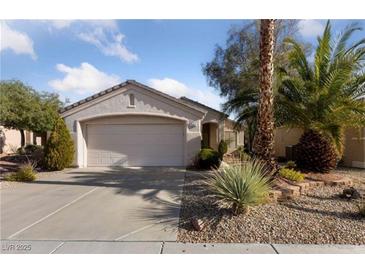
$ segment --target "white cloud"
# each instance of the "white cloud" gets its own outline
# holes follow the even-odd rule
[[[57,29],[62,29],[70,27],[73,22],[76,22],[73,20],[51,20],[50,22],[52,27],[56,28]]]
[[[100,27],[107,28],[115,30],[118,28],[116,20],[50,20],[50,22],[51,26],[57,29],[63,29],[68,28],[75,24],[87,26],[96,27]]]
[[[70,28],[73,34],[83,41],[96,46],[105,56],[114,56],[127,63],[133,63],[138,61],[139,59],[138,55],[129,50],[124,43],[125,35],[119,31],[117,21],[115,20],[50,20],[50,31],[55,30],[53,29],[60,30]]]
[[[10,28],[6,22],[2,21],[1,23],[0,21],[0,51],[8,49],[12,50],[15,54],[26,54],[30,55],[34,61],[37,57],[34,50],[33,45],[33,41],[31,40],[27,34],[19,32],[15,30]]]
[[[108,88],[121,82],[120,78],[114,74],[109,75],[99,70],[90,64],[85,62],[84,62],[78,67],[70,67],[63,64],[57,64],[56,69],[61,72],[65,74],[64,78],[60,79],[51,80],[48,84],[57,91],[62,92],[74,92],[81,95],[98,91]]]
[[[91,44],[97,47],[104,55],[109,56],[114,56],[128,63],[133,63],[138,61],[139,59],[138,55],[129,51],[123,42],[125,36],[121,33],[117,31],[109,31],[102,27],[97,27],[90,31],[82,32],[77,35],[82,40]]]
[[[322,34],[324,30],[325,26],[320,20],[300,20],[298,24],[299,28],[299,31],[302,36],[306,38],[316,37]]]
[[[218,110],[220,110],[220,104],[222,104],[224,100],[220,96],[216,94],[211,91],[204,91],[196,89],[191,88],[180,82],[176,80],[169,78],[165,78],[161,79],[149,79],[149,85],[153,88],[160,91],[164,92],[170,95],[178,98],[184,96],[208,106]]]
[[[103,27],[105,29],[117,30],[118,29],[118,25],[116,20],[85,20],[81,22],[85,22],[83,23],[88,24],[94,27]]]

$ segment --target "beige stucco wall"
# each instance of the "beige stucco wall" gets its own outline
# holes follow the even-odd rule
[[[287,128],[281,127],[283,128],[279,128],[275,129],[274,134],[274,155],[277,157],[285,157],[285,150],[286,146],[290,146],[294,145],[298,143],[299,139],[303,133],[303,130],[298,128]]]
[[[210,133],[209,131],[210,138],[210,142],[209,146],[214,149],[217,150],[218,148],[218,144],[220,140],[220,136],[222,135],[222,131],[221,133],[220,130],[219,124],[223,122],[223,118],[221,114],[215,111],[209,110],[207,110],[207,112],[201,122],[202,124],[209,123],[210,123]]]
[[[3,153],[11,153],[17,151],[15,150],[21,146],[21,139],[20,132],[17,130],[11,129],[7,129],[1,126],[2,129],[5,134],[4,146],[2,150],[3,150]]]
[[[111,94],[105,95],[78,107],[70,110],[62,114],[66,124],[70,130],[74,140],[76,149],[75,156],[75,165],[81,167],[85,166],[87,151],[87,147],[85,139],[85,131],[84,126],[86,120],[104,117],[106,122],[110,117],[121,116],[141,116],[135,119],[142,121],[148,119],[147,116],[163,117],[177,120],[185,123],[186,132],[185,164],[189,165],[200,149],[201,134],[200,130],[201,126],[200,122],[204,115],[202,112],[180,104],[159,95],[138,87],[132,86],[127,86],[114,91]],[[135,97],[135,107],[129,107],[129,93],[133,93]]]
[[[218,148],[218,131],[219,129],[218,124],[214,123],[211,123],[210,126],[210,133],[209,131],[210,137],[210,142],[209,146],[214,149],[217,150]]]
[[[203,119],[202,120],[202,124],[207,123],[218,123],[222,121],[223,119],[222,115],[219,113],[215,111],[209,110],[208,109]]]
[[[235,131],[237,132],[236,137],[237,138],[236,142],[236,146],[234,147],[229,147],[228,152],[228,153],[233,151],[237,149],[237,147],[245,145],[244,144],[244,130],[238,131],[233,127],[235,126],[234,121],[227,119],[225,119],[224,122],[224,131]]]
[[[365,128],[360,130],[352,129],[346,129],[345,134],[344,153],[343,158],[345,166],[365,168]],[[297,128],[291,129],[283,128],[279,128],[275,130],[274,139],[274,152],[276,157],[280,156],[285,157],[285,147],[290,145],[294,145],[298,143],[299,139],[303,132],[303,130]]]
[[[210,142],[209,146],[214,149],[218,149],[218,145],[221,139],[225,140],[225,131],[233,131],[237,132],[236,138],[238,139],[235,145],[228,148],[228,152],[231,152],[237,149],[238,146],[244,146],[244,131],[237,131],[234,127],[234,121],[231,120],[225,117],[221,112],[215,111],[207,107],[203,107],[207,112],[204,117],[201,123],[204,124],[206,123],[217,124],[217,128],[213,127],[210,128]],[[189,104],[202,108],[202,106],[189,101],[185,101]]]
[[[2,149],[3,153],[14,153],[18,147],[19,148],[21,145],[21,138],[20,131],[17,130],[4,128],[5,127],[1,126],[0,127],[3,131],[5,134],[4,146]],[[25,136],[26,138],[24,143],[29,144],[33,143],[33,133],[31,132],[25,131]]]
[[[346,130],[345,137],[345,146],[343,158],[344,162],[344,165],[349,166],[357,167],[361,168],[365,168],[365,128],[363,128],[359,130],[357,129],[350,129]]]

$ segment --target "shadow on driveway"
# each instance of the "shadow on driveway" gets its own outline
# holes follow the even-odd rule
[[[166,223],[172,226],[177,226],[179,219],[181,197],[185,179],[185,169],[173,167],[142,167],[130,168],[116,167],[98,168],[88,168],[72,169],[65,172],[55,173],[41,173],[39,179],[29,184],[67,185],[71,186],[74,185],[113,188],[115,194],[123,196],[138,196],[151,205],[136,209],[136,218],[153,222]]]

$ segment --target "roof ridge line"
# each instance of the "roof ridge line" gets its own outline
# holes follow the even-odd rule
[[[109,88],[96,93],[78,101],[68,106],[61,108],[59,112],[61,114],[67,111],[77,107],[93,100],[99,97],[110,93],[116,90],[126,86],[129,84],[134,85],[143,89],[151,91],[157,94],[166,98],[174,101],[191,109],[193,109],[202,113],[205,113],[204,110],[200,109],[185,102],[184,102],[178,98],[174,97],[163,92],[150,87],[139,82],[135,80],[127,80],[119,84],[113,86]]]

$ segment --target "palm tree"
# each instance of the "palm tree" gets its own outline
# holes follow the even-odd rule
[[[207,75],[209,83],[216,88],[221,90],[222,95],[227,96],[227,100],[222,107],[223,111],[228,114],[233,114],[237,128],[244,129],[245,133],[245,142],[246,148],[251,154],[253,141],[256,130],[257,109],[259,98],[259,85],[260,63],[259,57],[260,37],[260,20],[254,20],[253,22],[238,30],[232,28],[227,43],[227,47],[224,49],[220,47],[217,48],[215,58],[205,66],[203,71]],[[274,60],[274,67],[280,67],[287,64],[287,46],[284,42],[285,38],[290,37],[294,37],[298,31],[298,20],[276,20],[274,34],[275,39]],[[273,89],[276,94],[278,87],[277,82],[278,76],[274,69]],[[309,45],[302,45],[309,50]]]
[[[273,61],[274,47],[275,41],[274,39],[275,19],[261,19],[260,34],[260,88],[257,121],[257,129],[254,141],[253,148],[255,155],[266,162],[267,166],[273,169],[275,166],[273,158],[274,123],[273,110],[274,99],[273,92]]]
[[[245,91],[239,93],[235,96],[225,102],[222,106],[225,113],[235,113],[235,126],[238,128],[244,128],[245,132],[245,140],[247,140],[247,148],[249,152],[252,152],[252,146],[256,130],[257,118],[257,107],[258,103],[259,95],[258,91],[254,90],[250,90],[246,89]]]
[[[291,39],[287,39],[287,43],[291,48],[289,55],[289,67],[280,69],[281,76],[281,83],[276,100],[276,112],[278,124],[290,127],[298,127],[304,129],[304,133],[298,145],[298,164],[307,169],[327,172],[336,166],[338,159],[342,156],[344,147],[344,131],[348,126],[357,128],[365,126],[365,103],[362,99],[365,94],[365,75],[364,71],[365,49],[365,38],[348,46],[349,40],[353,33],[361,29],[355,25],[350,25],[341,33],[336,41],[332,39],[330,22],[328,21],[322,36],[318,38],[318,43],[313,62],[308,61],[303,49],[298,43]]]

